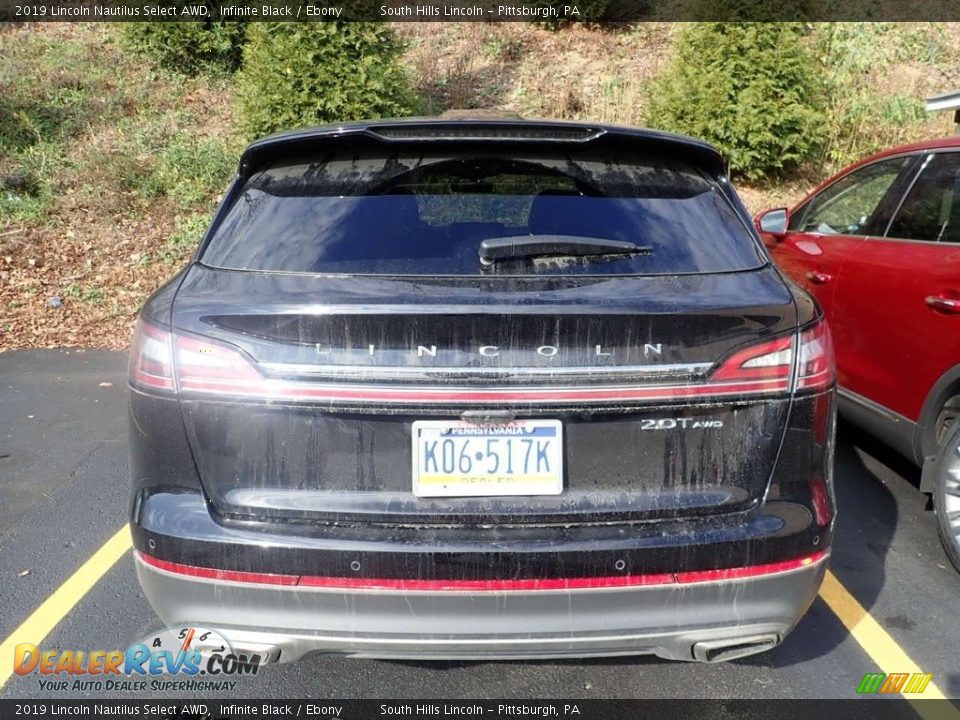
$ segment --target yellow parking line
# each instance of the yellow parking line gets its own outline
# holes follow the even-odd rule
[[[924,672],[828,569],[820,593],[821,597],[883,673],[919,673]],[[932,680],[922,695],[923,700],[911,700],[917,713],[926,720],[960,719],[960,711],[948,703],[925,703],[924,700],[941,700],[947,697]]]
[[[73,608],[132,546],[129,525],[125,525],[108,540],[19,626],[0,645],[0,689],[13,673],[14,647],[21,643],[32,643],[38,645],[66,616]]]

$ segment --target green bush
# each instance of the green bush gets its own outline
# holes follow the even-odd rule
[[[823,112],[824,94],[818,65],[804,45],[804,26],[796,23],[693,23],[677,37],[675,55],[651,85],[645,119],[648,125],[701,138],[718,146],[729,158],[733,172],[750,180],[791,170],[822,148],[826,132]]]
[[[188,75],[203,73],[221,74],[235,71],[241,63],[246,26],[237,22],[206,22],[176,22],[124,23],[121,31],[125,47],[156,61],[162,67]]]
[[[324,22],[320,23],[258,23],[249,28],[242,69],[238,74],[236,90],[239,106],[239,128],[250,138],[285,129],[334,122],[383,117],[398,117],[412,114],[416,104],[409,80],[400,58],[404,48],[386,24],[367,22]]]

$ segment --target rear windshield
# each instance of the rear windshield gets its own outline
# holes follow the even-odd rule
[[[719,272],[752,269],[764,263],[752,238],[714,182],[693,166],[665,156],[560,152],[531,154],[491,150],[456,153],[385,152],[346,147],[342,150],[270,166],[249,179],[202,255],[202,263],[219,268],[314,273],[450,275],[665,274]],[[484,268],[479,259],[480,242],[493,238],[557,238],[576,243],[578,238],[633,242],[644,250],[638,254],[583,255],[572,253],[502,259]]]

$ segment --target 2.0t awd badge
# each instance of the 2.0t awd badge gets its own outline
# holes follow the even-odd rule
[[[649,418],[641,420],[641,430],[694,429],[723,428],[723,420],[703,420],[690,418],[678,417],[676,418]]]

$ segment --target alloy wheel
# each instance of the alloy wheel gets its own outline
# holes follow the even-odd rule
[[[955,423],[946,434],[946,438],[941,445],[934,496],[934,504],[937,512],[938,530],[943,547],[954,566],[960,571],[960,427]]]

